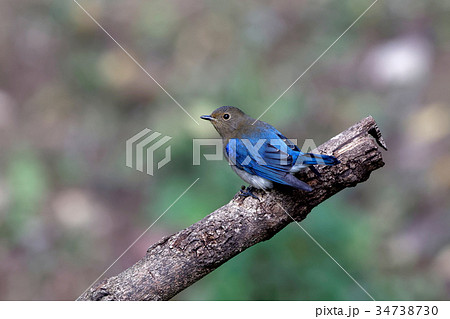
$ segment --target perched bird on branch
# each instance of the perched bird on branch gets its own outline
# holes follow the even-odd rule
[[[316,169],[311,165],[335,165],[341,162],[333,156],[301,152],[297,146],[272,126],[264,122],[252,118],[236,107],[228,106],[223,106],[213,111],[212,115],[204,115],[200,118],[210,121],[222,138],[224,147],[224,153],[232,168],[245,182],[258,189],[272,189],[275,183],[286,185],[306,191],[312,191],[311,186],[292,175],[304,168],[308,167],[318,174]],[[244,195],[253,195],[249,189]]]

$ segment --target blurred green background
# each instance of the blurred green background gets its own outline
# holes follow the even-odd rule
[[[80,4],[134,56],[199,122],[198,126],[72,1],[0,1],[0,300],[76,299],[198,176],[201,180],[165,214],[138,243],[104,275],[113,276],[141,258],[151,243],[188,226],[229,201],[243,183],[224,162],[203,160],[200,166],[192,166],[192,138],[217,138],[211,125],[197,118],[222,105],[235,105],[257,118],[373,1],[354,0],[244,1],[156,0],[149,1],[127,0],[113,1],[79,0]],[[293,139],[313,138],[317,146],[369,114],[375,116],[390,150],[382,153],[387,166],[374,172],[367,182],[343,191],[316,208],[302,224],[376,300],[449,299],[450,295],[450,38],[449,1],[380,0],[262,118]],[[363,291],[295,225],[290,225],[269,241],[253,246],[174,298],[178,300],[368,300]],[[146,127],[171,137],[172,161],[151,176],[125,166],[125,141]]]

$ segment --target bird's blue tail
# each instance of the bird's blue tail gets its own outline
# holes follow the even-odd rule
[[[340,163],[340,162],[336,157],[328,155],[318,154],[308,153],[306,153],[301,156],[302,163],[305,165],[328,165],[330,166],[335,165]]]

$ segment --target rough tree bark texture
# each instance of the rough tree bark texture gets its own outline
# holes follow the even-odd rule
[[[318,177],[308,170],[297,175],[300,179],[310,184],[314,190],[308,193],[290,188],[278,188],[269,192],[255,191],[260,200],[251,197],[243,198],[236,195],[230,202],[189,227],[161,240],[149,248],[146,255],[135,264],[116,276],[106,279],[95,285],[82,295],[78,300],[168,300],[244,250],[262,241],[269,239],[294,220],[302,221],[314,207],[346,187],[353,187],[369,178],[370,173],[384,165],[379,147],[387,148],[373,117],[367,117],[361,121],[320,146],[318,152],[336,156],[342,163],[332,167],[317,167],[322,177]]]

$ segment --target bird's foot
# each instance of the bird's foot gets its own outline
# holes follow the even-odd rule
[[[248,186],[247,188],[243,185],[240,190],[239,196],[247,197],[250,196],[254,198],[259,200],[259,198],[254,194],[253,194],[252,190],[255,189],[251,186]]]

